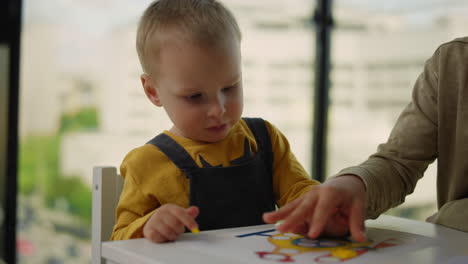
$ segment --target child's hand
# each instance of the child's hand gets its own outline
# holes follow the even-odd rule
[[[351,175],[347,175],[334,178],[321,185],[314,187],[307,193],[278,210],[274,212],[265,213],[263,217],[266,223],[274,223],[280,220],[285,220],[276,228],[281,232],[291,232],[300,234],[304,234],[314,239],[321,235],[334,236],[344,236],[350,233],[355,241],[364,242],[366,238],[364,233],[365,207],[366,192],[364,183],[357,176]]]
[[[143,227],[143,236],[152,242],[159,243],[176,240],[178,236],[184,232],[186,227],[191,230],[198,227],[198,225],[194,219],[198,216],[199,210],[197,206],[192,206],[186,209],[174,204],[164,204],[156,210]]]

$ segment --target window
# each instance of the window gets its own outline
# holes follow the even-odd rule
[[[119,166],[124,156],[133,148],[142,145],[161,131],[170,127],[170,122],[162,109],[155,108],[145,97],[138,77],[141,71],[135,48],[135,34],[138,18],[150,1],[146,0],[94,1],[24,0],[21,73],[20,145],[18,227],[18,255],[20,263],[90,263],[91,185],[92,167],[99,165]],[[294,152],[305,167],[310,167],[310,154],[313,78],[313,29],[310,22],[314,7],[311,0],[273,1],[227,0],[223,2],[231,9],[238,20],[243,34],[242,48],[244,69],[245,116],[260,116],[270,121],[282,130],[290,140]]]
[[[438,45],[465,34],[463,27],[468,21],[464,15],[468,9],[468,4],[461,1],[373,1],[336,1],[334,9],[335,26],[332,37],[332,65],[349,65],[353,70],[353,74],[346,74],[345,68],[333,67],[331,74],[331,102],[329,122],[329,136],[328,175],[333,175],[343,168],[361,163],[371,154],[375,152],[378,144],[385,142],[399,114],[410,101],[412,88],[419,74],[423,69],[424,61],[430,57]],[[423,220],[435,211],[436,201],[435,191],[436,179],[436,165],[432,164],[412,195],[407,198],[404,205],[390,212],[403,216]],[[348,102],[342,98],[349,98]]]

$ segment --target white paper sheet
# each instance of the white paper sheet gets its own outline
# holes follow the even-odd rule
[[[438,243],[436,239],[408,233],[372,228],[368,228],[367,233],[369,242],[363,243],[356,243],[346,238],[341,239],[323,238],[316,240],[312,240],[293,234],[282,234],[273,229],[265,230],[263,226],[258,229],[249,232],[232,230],[220,230],[216,232],[209,232],[186,236],[176,242],[178,245],[204,255],[210,255],[225,259],[230,262],[245,263],[342,263],[350,264],[357,263],[363,264],[368,263],[409,263],[422,258],[414,253],[423,252],[424,256],[430,259],[434,259],[431,253],[427,254],[420,250],[429,249]]]

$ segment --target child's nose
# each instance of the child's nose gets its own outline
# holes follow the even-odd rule
[[[225,104],[225,98],[222,96],[218,96],[218,97],[210,106],[209,113],[207,114],[211,117],[218,117],[222,116],[225,112],[226,111]]]

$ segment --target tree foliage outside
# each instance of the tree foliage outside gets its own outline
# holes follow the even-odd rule
[[[60,122],[60,128],[59,132],[61,133],[81,131],[98,130],[98,118],[97,109],[93,107],[88,108],[84,108],[79,111],[75,113],[67,113],[62,115]]]
[[[27,136],[20,142],[19,163],[19,193],[25,195],[39,194],[43,197],[45,206],[49,208],[56,208],[65,201],[67,205],[60,208],[82,219],[85,223],[90,225],[91,221],[91,211],[92,201],[91,188],[79,176],[71,175],[62,175],[59,169],[60,163],[60,158],[59,153],[62,136],[69,132],[73,132],[95,130],[98,128],[98,117],[96,108],[87,108],[72,114],[65,114],[61,117],[60,128],[57,135],[47,136]]]

